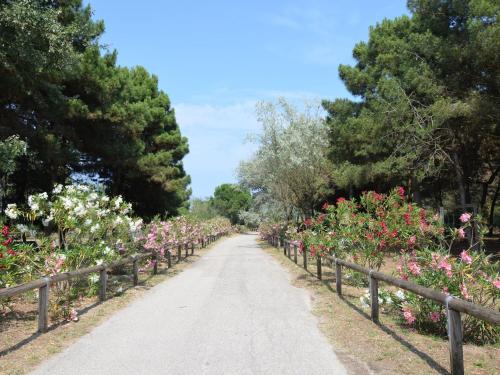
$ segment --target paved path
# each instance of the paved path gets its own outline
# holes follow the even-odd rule
[[[250,374],[290,375],[341,374],[347,373],[317,326],[315,317],[310,313],[310,299],[307,292],[290,285],[287,273],[271,257],[259,248],[254,235],[240,235],[219,242],[216,247],[179,275],[155,287],[143,297],[117,313],[64,351],[43,364],[33,373],[54,375],[103,374],[167,374],[172,375],[225,374],[229,375]]]

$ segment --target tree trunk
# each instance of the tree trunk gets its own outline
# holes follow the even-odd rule
[[[456,180],[458,188],[460,200],[460,204],[462,209],[462,212],[466,212],[467,198],[466,187],[464,181],[464,177],[463,172],[460,166],[459,161],[458,155],[459,154],[455,153],[453,154],[455,173],[456,171]]]
[[[500,183],[499,183],[496,188],[495,193],[492,199],[489,216],[488,224],[489,228],[489,232],[488,233],[490,236],[493,235],[494,223],[493,224],[494,218],[494,213],[497,199],[500,192]]]
[[[415,203],[420,206],[422,205],[422,198],[418,182],[415,181],[413,177],[409,177],[409,186],[408,188],[409,192],[409,196],[411,195],[412,198],[410,202]]]

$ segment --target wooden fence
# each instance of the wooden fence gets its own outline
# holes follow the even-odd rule
[[[396,278],[374,270],[365,268],[359,265],[340,259],[329,256],[324,258],[335,264],[336,286],[337,295],[342,295],[342,266],[359,272],[368,276],[371,312],[371,320],[378,324],[379,322],[378,282],[382,281],[392,285],[432,300],[446,307],[447,325],[450,354],[450,367],[452,375],[464,375],[464,368],[463,349],[462,345],[463,339],[461,317],[461,313],[465,313],[487,322],[500,326],[500,313],[492,309],[488,309],[483,306],[471,303],[467,301],[447,295],[439,291],[429,288],[401,279]],[[270,244],[278,248],[283,247],[284,255],[291,259],[291,250],[293,247],[293,260],[297,265],[297,244],[292,241],[287,240],[281,241],[279,237],[272,237],[267,240]],[[318,279],[322,280],[322,258],[318,257],[316,260],[317,266],[317,275]],[[303,267],[307,270],[308,265],[307,260],[307,251],[302,251]]]
[[[117,267],[132,264],[133,276],[133,285],[138,286],[139,261],[150,257],[153,262],[153,274],[156,274],[158,269],[158,262],[162,259],[156,251],[147,251],[136,255],[127,257],[114,262],[57,274],[56,275],[44,277],[30,282],[12,287],[0,289],[0,298],[8,298],[16,296],[38,288],[38,331],[42,333],[46,332],[48,328],[48,318],[49,296],[51,285],[83,276],[94,273],[99,273],[100,286],[99,295],[100,302],[106,300],[107,278],[107,272]],[[180,262],[182,258],[182,251],[185,251],[185,258],[194,254],[195,242],[188,242],[183,244],[172,245],[166,249],[164,259],[167,263],[168,268],[172,268],[172,253],[176,250],[176,263]],[[205,238],[199,239],[198,242],[202,248],[215,241],[228,233],[225,232],[214,235],[210,235]]]

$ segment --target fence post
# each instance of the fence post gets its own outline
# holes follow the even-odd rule
[[[305,246],[303,249],[303,266],[306,271],[307,269],[307,252]]]
[[[294,249],[294,261],[296,265],[297,263],[297,245],[295,244],[293,245]]]
[[[179,243],[178,247],[177,256],[177,263],[179,263],[181,259],[182,244],[181,246]]]
[[[106,300],[107,278],[107,272],[105,264],[103,269],[101,269],[99,278],[100,282],[100,286],[99,297],[100,301],[102,302]]]
[[[50,278],[46,277],[44,280],[46,281],[45,285],[39,288],[38,309],[38,332],[43,333],[47,331],[48,325],[48,312],[49,302],[50,282]]]
[[[133,285],[136,286],[138,285],[138,260],[134,255],[133,266]]]
[[[379,313],[378,290],[378,280],[373,277],[372,274],[373,270],[370,270],[369,277],[370,302],[371,308],[371,320],[376,323],[380,322],[379,321]]]
[[[186,242],[184,246],[185,248],[185,258],[189,257],[188,256],[188,250],[189,246],[187,242]]]
[[[172,260],[171,253],[171,249],[167,249],[167,260],[168,268],[171,268],[172,266]]]
[[[191,242],[191,255],[194,255],[194,249],[195,247],[194,242]]]
[[[158,271],[158,256],[156,251],[153,251],[152,255],[153,269],[153,274],[156,275]]]
[[[286,244],[287,246],[288,258],[291,259],[291,250],[290,243],[288,240]]]
[[[317,259],[317,276],[319,280],[322,280],[322,260],[320,256],[318,256]]]
[[[447,326],[449,342],[450,358],[450,367],[452,375],[464,375],[463,347],[462,346],[463,337],[462,328],[461,317],[460,312],[450,309],[448,303],[453,297],[449,296],[446,300],[445,304],[447,313]]]
[[[342,268],[341,264],[338,263],[337,259],[335,259],[335,263],[336,281],[336,291],[339,296],[342,295]]]

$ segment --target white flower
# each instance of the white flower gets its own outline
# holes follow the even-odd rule
[[[74,212],[75,215],[79,217],[84,217],[87,212],[86,208],[80,203],[75,209]]]
[[[100,199],[104,202],[107,202],[111,199],[107,196],[104,196]]]
[[[104,261],[103,259],[99,259],[97,260],[96,261],[96,265],[101,265],[105,262]]]
[[[82,192],[86,192],[89,191],[89,187],[85,185],[79,184],[81,185],[77,185],[76,188],[78,190]]]
[[[16,227],[21,233],[25,233],[29,231],[29,229],[26,225],[22,224],[18,224]]]
[[[403,301],[405,300],[405,294],[402,290],[398,290],[395,294],[397,298]]]
[[[119,195],[115,200],[114,204],[116,209],[118,209],[123,201],[123,199],[121,195]]]
[[[129,225],[130,230],[131,232],[135,232],[141,227],[142,223],[142,219],[137,219],[136,221],[130,220]]]
[[[90,232],[93,233],[94,233],[99,229],[100,225],[97,223],[95,224],[90,228]]]
[[[85,226],[90,226],[92,224],[92,220],[90,219],[86,219],[84,223]]]
[[[53,217],[51,216],[49,216],[44,219],[42,219],[42,222],[43,226],[47,227],[49,224],[53,219]]]
[[[60,194],[62,192],[63,186],[60,184],[56,184],[53,190],[54,195],[55,194]]]
[[[88,199],[93,201],[97,199],[98,197],[97,193],[93,192],[90,194],[89,195]]]
[[[110,254],[112,251],[112,249],[108,246],[107,245],[104,249],[103,253],[106,255]]]
[[[363,308],[367,308],[369,307],[368,300],[367,301],[366,296],[362,296],[361,298],[360,296],[360,301]]]
[[[92,274],[88,279],[90,283],[94,284],[98,282],[99,280],[99,276],[96,274]]]
[[[122,293],[123,291],[123,287],[121,286],[117,288],[117,293]]]
[[[47,192],[42,192],[44,193],[41,193],[38,195],[39,199],[46,200],[48,199],[48,195]]]
[[[19,212],[18,208],[17,210],[17,206],[14,202],[13,204],[8,204],[7,207],[4,212],[6,216],[10,218],[11,219],[17,219]]]
[[[66,197],[62,197],[62,200],[64,208],[67,209],[67,210],[72,208],[74,204],[72,200],[70,198]]]

